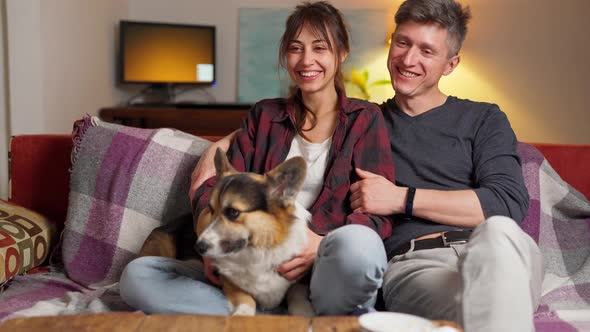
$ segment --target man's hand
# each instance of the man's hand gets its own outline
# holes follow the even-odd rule
[[[305,248],[303,248],[302,252],[290,260],[284,263],[277,268],[277,271],[285,278],[290,281],[294,281],[299,279],[304,276],[307,271],[313,266],[319,247],[319,245],[323,237],[315,233],[308,228],[307,229],[307,243]]]
[[[207,179],[216,175],[216,172],[214,162],[214,158],[217,148],[220,148],[222,151],[227,152],[234,137],[241,130],[237,130],[218,141],[210,145],[202,154],[196,166],[191,175],[191,184],[189,194],[190,201],[192,202],[196,191]]]
[[[361,179],[350,186],[350,190],[351,194],[350,198],[351,202],[351,207],[354,212],[367,213],[384,216],[404,212],[405,199],[407,188],[398,187],[394,184],[382,176],[356,168],[355,171]]]
[[[213,284],[218,286],[222,286],[224,284],[223,283],[217,270],[212,264],[212,259],[207,257],[203,257],[204,269],[205,275],[208,280]]]

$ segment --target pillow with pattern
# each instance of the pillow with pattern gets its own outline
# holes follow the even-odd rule
[[[126,264],[136,257],[145,239],[152,229],[184,215],[192,215],[188,195],[191,173],[201,154],[211,143],[207,140],[172,129],[141,129],[103,122],[95,117],[87,116],[74,124],[72,162],[68,211],[63,236],[62,253],[66,272],[71,279],[89,288],[96,288],[117,283]]]
[[[19,274],[22,274],[43,263],[47,257],[55,241],[56,233],[56,226],[45,217],[28,209],[0,200],[0,283],[4,282]]]

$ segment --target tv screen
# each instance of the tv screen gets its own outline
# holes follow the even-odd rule
[[[125,83],[175,84],[215,84],[215,26],[208,26],[130,21],[120,21],[120,62],[120,82]]]

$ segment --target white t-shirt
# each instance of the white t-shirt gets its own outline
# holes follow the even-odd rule
[[[313,143],[308,141],[297,133],[293,140],[288,154],[286,159],[298,156],[304,157],[307,164],[307,173],[301,190],[298,194],[296,199],[297,213],[298,217],[303,217],[308,223],[311,219],[311,214],[307,211],[316,200],[324,184],[324,174],[327,166],[328,156],[332,140],[332,136],[320,143]]]

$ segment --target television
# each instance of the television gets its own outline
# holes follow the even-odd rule
[[[182,84],[209,85],[215,85],[216,66],[215,61],[215,27],[211,26],[132,21],[120,21],[119,50],[119,82],[124,83],[137,83],[150,84],[156,86]]]

